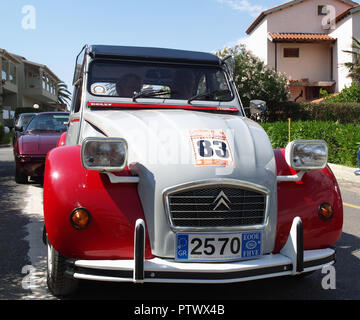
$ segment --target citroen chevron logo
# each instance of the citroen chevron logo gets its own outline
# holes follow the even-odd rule
[[[221,191],[213,202],[213,204],[216,203],[216,205],[214,209],[212,210],[215,211],[220,205],[224,205],[228,210],[231,210],[228,204],[229,203],[231,203],[229,199],[223,191]]]

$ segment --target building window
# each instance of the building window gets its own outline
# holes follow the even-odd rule
[[[327,15],[328,13],[327,6],[325,5],[319,5],[318,8],[318,15]]]
[[[11,83],[16,84],[16,66],[14,64],[10,63],[10,66],[9,79]]]
[[[2,72],[1,79],[4,80],[8,80],[9,78],[9,74],[8,76],[9,70],[9,64],[7,60],[3,59],[2,60]]]
[[[298,58],[299,56],[299,48],[284,48],[284,57],[287,58]]]

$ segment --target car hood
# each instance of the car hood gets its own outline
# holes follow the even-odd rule
[[[188,183],[220,179],[226,179],[240,181],[264,187],[269,191],[268,216],[263,234],[264,244],[264,252],[272,252],[276,225],[276,168],[273,150],[269,139],[262,127],[249,119],[236,115],[183,110],[143,110],[117,111],[91,111],[84,114],[84,125],[80,139],[91,136],[99,136],[101,132],[109,137],[121,137],[127,140],[128,146],[128,165],[132,172],[140,177],[138,191],[142,202],[153,253],[160,256],[174,257],[174,233],[170,226],[164,207],[163,194],[166,189]],[[223,165],[200,165],[196,162],[199,145],[195,134],[208,134],[212,130],[217,133],[224,133],[229,144],[233,162]]]
[[[60,136],[62,132],[46,132],[34,131],[32,132],[28,132],[20,136],[18,141],[19,147],[19,153],[29,155],[46,155],[48,151],[55,147]]]

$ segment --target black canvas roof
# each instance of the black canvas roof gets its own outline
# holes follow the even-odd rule
[[[130,60],[144,60],[172,62],[182,62],[202,64],[220,65],[222,61],[220,58],[213,54],[201,52],[172,49],[148,47],[117,46],[103,45],[91,45],[89,48],[89,54],[94,58],[118,58]]]

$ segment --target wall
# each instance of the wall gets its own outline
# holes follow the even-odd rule
[[[327,81],[331,80],[331,48],[329,44],[321,44],[316,43],[306,44],[298,43],[300,44],[292,43],[278,43],[278,71],[281,72],[287,73],[290,80],[299,80],[307,78],[311,81]],[[299,48],[299,58],[284,58],[283,53],[284,48]]]
[[[339,14],[347,9],[351,6],[336,0],[307,0],[303,2],[286,9],[275,12],[268,16],[268,32],[283,32],[316,33],[323,33],[325,32],[322,26],[322,20],[327,16],[318,15],[318,5],[331,5],[335,7],[335,15]]]
[[[25,107],[33,107],[34,104],[40,104],[38,100],[39,99],[31,98],[33,97],[23,96],[23,101],[22,106]]]
[[[268,44],[267,18],[265,18],[262,22],[262,23],[257,26],[251,34],[245,41],[246,48],[251,51],[254,54],[260,58],[267,64],[268,62],[268,57],[267,53],[268,51],[267,42]]]
[[[345,62],[349,62],[353,59],[351,55],[342,51],[345,50],[351,50],[352,45],[353,25],[353,16],[349,16],[337,23],[337,28],[329,35],[337,39],[337,43],[334,49],[334,80],[337,82],[336,91],[341,91],[345,86],[349,86],[351,84],[351,80],[348,76],[348,69],[344,65]]]

